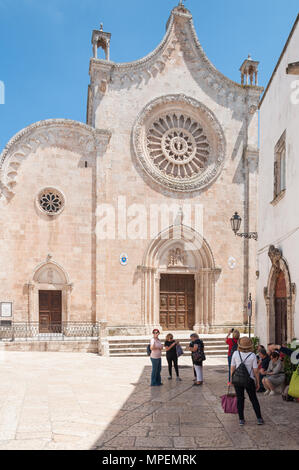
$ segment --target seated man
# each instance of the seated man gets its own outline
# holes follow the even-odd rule
[[[270,358],[265,349],[260,349],[259,354],[260,361],[259,372],[260,384],[260,388],[258,391],[259,393],[264,392],[266,391],[263,385],[262,381],[266,376],[267,370],[269,366],[270,360]]]

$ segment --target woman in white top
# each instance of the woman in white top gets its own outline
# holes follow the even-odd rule
[[[237,404],[240,423],[241,427],[245,424],[244,413],[244,408],[245,396],[244,394],[245,388],[251,402],[257,418],[257,423],[260,425],[265,424],[261,415],[260,405],[257,398],[256,391],[259,390],[259,374],[256,356],[253,352],[253,344],[250,338],[244,337],[238,340],[238,350],[233,353],[231,365],[231,376],[232,378],[235,371],[243,361],[250,376],[249,383],[247,387],[234,385],[237,397]]]
[[[163,385],[161,382],[161,359],[163,346],[159,339],[159,334],[160,334],[159,330],[155,329],[154,331],[153,329],[153,337],[150,344],[151,354],[150,356],[152,364],[151,385],[152,386],[159,386]]]

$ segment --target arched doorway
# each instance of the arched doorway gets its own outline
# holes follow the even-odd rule
[[[193,330],[203,333],[208,333],[215,322],[215,282],[222,270],[215,267],[214,257],[206,240],[192,228],[182,225],[170,227],[158,235],[150,244],[144,256],[143,263],[139,268],[142,272],[142,312],[144,324],[149,333],[155,326],[164,330]]]
[[[294,338],[294,314],[296,291],[296,284],[291,282],[291,277],[288,264],[282,254],[281,250],[271,245],[269,249],[268,255],[271,261],[272,265],[269,275],[267,287],[264,288],[264,295],[266,304],[267,316],[267,333],[268,341],[278,344],[289,342]]]
[[[275,344],[283,344],[287,342],[288,338],[287,312],[287,293],[285,277],[283,271],[280,271],[277,278],[275,290]]]
[[[39,333],[60,333],[62,330],[62,324],[69,321],[70,297],[73,285],[69,283],[69,279],[67,274],[62,267],[52,260],[52,257],[49,255],[46,262],[42,263],[35,269],[33,277],[28,286],[28,323],[39,323]]]

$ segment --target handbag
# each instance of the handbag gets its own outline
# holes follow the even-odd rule
[[[226,395],[221,396],[221,402],[224,413],[229,414],[238,414],[237,401],[237,397],[235,393],[230,393],[230,387],[228,387],[228,391]]]
[[[288,395],[294,398],[299,398],[299,366],[295,372],[293,372],[289,387]]]
[[[184,353],[182,348],[180,344],[178,344],[177,346],[176,344],[176,349],[177,357],[179,357],[183,355]]]
[[[206,358],[205,354],[203,350],[203,346],[198,344],[198,348],[197,351],[193,352],[192,355],[194,363],[199,362],[205,361],[206,359]]]

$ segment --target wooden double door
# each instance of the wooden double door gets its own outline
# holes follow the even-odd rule
[[[193,275],[174,275],[162,274],[160,282],[160,324],[164,330],[193,330],[195,322],[195,280]]]
[[[61,333],[62,329],[62,291],[39,291],[39,329],[40,333]]]

